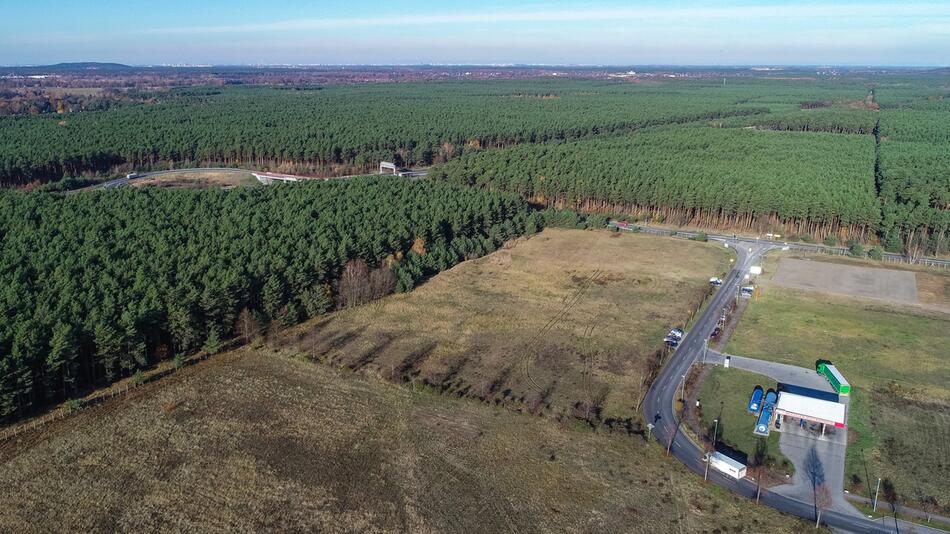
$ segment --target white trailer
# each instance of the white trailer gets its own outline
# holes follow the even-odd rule
[[[706,460],[712,468],[736,479],[740,479],[746,477],[746,466],[743,464],[719,452],[714,452],[707,455]]]

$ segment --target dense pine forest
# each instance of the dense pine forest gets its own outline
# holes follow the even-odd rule
[[[45,404],[131,374],[160,360],[188,354],[201,348],[214,352],[226,338],[248,336],[267,328],[288,325],[338,306],[358,304],[394,290],[407,291],[419,280],[465,259],[485,254],[513,236],[537,230],[541,217],[527,212],[525,202],[514,196],[431,182],[411,182],[372,178],[351,181],[223,190],[124,189],[65,196],[42,193],[0,192],[0,306],[5,319],[0,325],[0,420],[21,416]]]
[[[700,121],[693,124],[649,128],[623,135],[563,143],[548,143],[469,153],[435,170],[434,178],[518,193],[540,204],[642,217],[654,221],[759,231],[773,230],[801,239],[879,241],[888,250],[913,256],[948,253],[950,225],[950,102],[947,88],[911,79],[872,89],[860,100],[836,100],[833,92],[777,92],[766,97],[745,99],[744,104],[769,106],[770,112]]]
[[[724,86],[714,81],[696,80],[642,84],[539,80],[531,81],[335,86],[293,89],[240,87],[186,88],[152,94],[150,102],[125,105],[105,111],[30,117],[0,117],[0,184],[15,185],[113,169],[224,165],[320,174],[368,171],[381,160],[393,160],[408,165],[427,165],[448,160],[469,151],[515,144],[567,140],[626,132],[644,127],[788,110],[809,99],[860,101],[868,92],[860,83],[820,82],[803,86],[740,80]]]
[[[467,156],[436,169],[432,178],[500,190],[516,192],[540,204],[611,213],[635,213],[654,221],[705,226],[748,228],[764,221],[799,235],[822,236],[840,231],[857,238],[867,237],[878,225],[880,212],[873,184],[874,142],[873,137],[817,133],[792,133],[722,128],[692,127],[656,129],[626,136],[567,143],[517,147]]]
[[[642,80],[638,83],[579,80],[548,80],[285,88],[239,87],[184,88],[140,94],[141,98],[106,110],[42,116],[0,117],[0,185],[16,188],[70,177],[59,185],[133,169],[222,165],[325,175],[367,170],[383,158],[407,165],[435,165],[427,182],[375,179],[226,190],[121,189],[67,195],[7,190],[0,193],[0,304],[7,320],[0,325],[0,419],[12,419],[169,358],[219,347],[224,340],[296,322],[336,307],[362,303],[394,290],[401,291],[463,259],[487,253],[507,239],[542,227],[546,215],[531,212],[528,203],[589,213],[634,217],[656,222],[761,231],[777,230],[790,238],[871,241],[910,256],[947,253],[950,224],[950,94],[945,76],[885,77],[878,78]]]

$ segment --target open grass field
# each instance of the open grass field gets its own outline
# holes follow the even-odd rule
[[[443,273],[412,292],[389,297],[369,306],[342,311],[284,333],[282,344],[318,360],[398,381],[420,382],[452,395],[503,404],[526,412],[586,420],[594,424],[605,420],[639,421],[638,406],[665,352],[662,339],[670,327],[684,325],[708,293],[708,278],[728,270],[728,252],[710,244],[600,231],[550,229],[480,259],[465,262]]]
[[[950,315],[917,307],[892,305],[876,301],[834,296],[822,293],[781,288],[767,282],[761,297],[750,305],[727,347],[730,353],[810,367],[820,358],[832,360],[851,383],[853,390],[849,421],[849,443],[845,486],[866,495],[866,478],[889,477],[911,505],[921,497],[933,497],[945,511],[950,504],[950,395]]]
[[[752,433],[757,417],[748,413],[746,408],[753,389],[758,384],[765,392],[769,389],[777,390],[777,385],[775,381],[757,374],[736,369],[726,369],[716,366],[711,369],[699,392],[699,399],[703,401],[700,411],[702,424],[707,428],[710,436],[716,429],[714,420],[719,419],[718,434],[720,442],[747,456],[747,463],[752,460],[762,439]],[[791,473],[793,467],[779,450],[779,433],[773,431],[765,441],[766,464],[777,474]]]
[[[248,186],[259,185],[259,181],[249,172],[209,171],[205,172],[187,172],[162,174],[134,180],[130,184],[137,187],[153,186],[151,187],[193,188],[222,187]]]
[[[0,446],[0,532],[147,532],[170,531],[213,532],[283,531],[292,532],[801,532],[808,524],[730,495],[689,473],[676,461],[637,437],[584,430],[478,403],[457,399],[281,355],[270,349],[244,349],[197,364],[120,398],[50,425],[25,443]]]

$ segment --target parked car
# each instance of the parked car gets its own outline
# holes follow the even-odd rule
[[[709,281],[710,285],[715,286],[717,287],[722,285],[723,284],[723,280],[717,277],[713,277],[709,279]]]
[[[670,331],[669,335],[678,338],[676,339],[681,339],[684,335],[684,331],[678,328],[674,328]]]

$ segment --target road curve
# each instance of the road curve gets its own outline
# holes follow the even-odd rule
[[[786,246],[790,249],[816,253],[832,253],[838,255],[850,255],[848,247],[840,247],[797,242],[780,242],[773,240],[767,240],[743,237],[738,237],[741,241],[752,244]],[[609,226],[625,230],[631,230],[660,235],[689,238],[697,236],[700,232],[673,230],[640,224],[628,224],[611,221]],[[950,267],[950,259],[922,256],[912,263],[917,263],[922,265],[942,267]],[[890,261],[905,262],[909,260],[901,254],[883,252],[882,257]],[[712,234],[707,233],[707,238],[711,241],[732,241],[736,239],[730,235]]]
[[[643,407],[645,421],[653,424],[652,434],[664,448],[669,448],[672,455],[697,474],[703,475],[705,466],[702,457],[704,453],[680,428],[680,420],[674,412],[674,401],[684,377],[692,364],[702,358],[706,341],[717,323],[723,306],[734,297],[750,266],[756,263],[765,253],[778,247],[774,244],[767,244],[745,241],[730,244],[738,252],[735,266],[726,277],[721,287],[713,296],[662,370],[645,397]],[[887,533],[896,532],[892,521],[886,524],[862,517],[825,510],[821,516],[822,522],[830,527],[848,532],[863,533]],[[763,490],[760,499],[761,503],[780,511],[811,520],[815,519],[813,503],[801,501]],[[708,475],[710,481],[747,498],[755,499],[756,485],[748,479],[736,480],[710,468]],[[916,531],[939,533],[943,531],[915,524]],[[711,241],[726,241],[726,239],[715,237]],[[900,526],[906,529],[909,525],[902,521]]]

